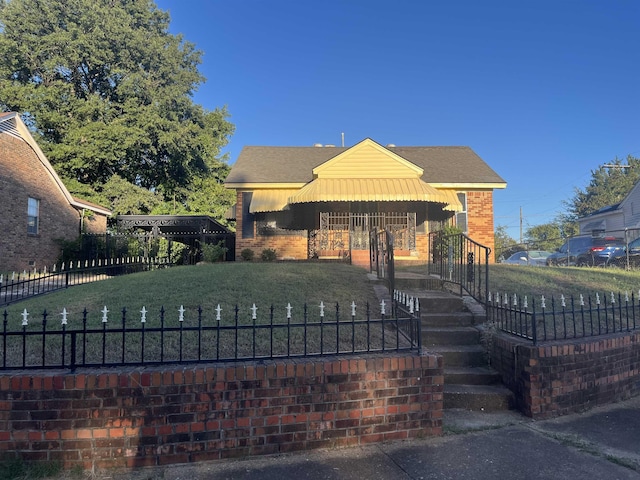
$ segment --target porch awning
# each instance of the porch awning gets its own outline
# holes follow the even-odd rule
[[[331,202],[336,201],[366,202],[377,201],[422,201],[445,204],[462,209],[456,195],[444,193],[417,178],[373,178],[355,179],[333,178],[317,178],[289,197],[288,202],[292,204],[297,203]]]
[[[460,203],[457,192],[454,190],[443,189],[438,191],[447,197],[447,204],[449,204],[442,209],[454,212],[460,212],[464,211],[464,206]]]
[[[284,210],[287,205],[289,197],[299,191],[296,189],[275,189],[273,190],[257,190],[253,191],[251,202],[249,208],[249,212],[252,213],[280,211]]]

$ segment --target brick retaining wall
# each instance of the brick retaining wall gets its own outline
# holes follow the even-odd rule
[[[90,370],[67,373],[43,371],[0,374],[0,455],[15,452],[28,461],[62,461],[66,468],[79,465],[85,469],[126,468],[277,453],[317,448],[351,446],[383,441],[442,434],[443,369],[442,358],[436,355],[399,355],[289,360],[183,367]]]
[[[514,392],[519,410],[528,416],[538,419],[579,412],[601,405],[623,400],[640,394],[640,332],[585,338],[560,343],[550,342],[536,346],[505,334],[492,334],[488,347],[491,364],[501,373],[504,384]]]

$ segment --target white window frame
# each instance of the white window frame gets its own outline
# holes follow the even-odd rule
[[[27,214],[27,233],[30,235],[37,235],[39,232],[39,212],[40,200],[32,197],[28,197]]]
[[[468,222],[467,199],[467,192],[457,192],[458,199],[463,207],[463,211],[457,212],[455,216],[456,218],[456,226],[461,229],[464,233],[468,233]]]

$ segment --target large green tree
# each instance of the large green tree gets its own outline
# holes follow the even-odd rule
[[[222,181],[228,169],[221,151],[234,131],[225,108],[208,111],[193,102],[192,94],[204,79],[198,70],[202,54],[180,36],[169,33],[169,14],[157,8],[153,0],[0,0],[0,110],[19,112],[30,127],[47,156],[74,193],[91,192],[94,200],[110,200],[117,213],[144,213],[156,202],[149,197],[141,203],[145,206],[135,211],[136,199],[119,202],[115,196],[142,195],[139,190],[123,188],[122,180],[160,197],[160,201],[187,203],[196,183]]]
[[[494,243],[496,254],[496,259],[502,259],[506,258],[508,252],[510,252],[513,247],[518,245],[516,240],[514,239],[508,234],[506,226],[499,225],[495,228],[494,237]]]
[[[565,221],[561,218],[555,218],[552,222],[531,227],[526,230],[525,234],[527,244],[531,245],[532,249],[546,250],[553,252],[563,244],[566,238],[578,234],[577,225],[575,222]]]
[[[640,179],[640,159],[628,155],[625,163],[618,158],[591,171],[592,177],[589,184],[583,189],[576,189],[573,198],[565,203],[568,211],[567,220],[573,220],[591,214],[604,207],[616,204],[622,201]]]

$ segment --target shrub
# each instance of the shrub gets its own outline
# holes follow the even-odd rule
[[[261,260],[270,262],[276,260],[277,257],[276,252],[274,249],[264,249],[261,254]]]
[[[224,246],[224,242],[221,241],[216,244],[202,244],[201,247],[203,259],[206,262],[217,262],[223,260],[228,250],[228,248]]]
[[[252,261],[254,257],[254,251],[248,248],[242,250],[240,254],[242,259],[245,261]]]
[[[57,462],[27,462],[21,458],[4,457],[0,459],[0,478],[7,480],[12,479],[22,479],[27,478],[31,479],[42,478],[48,478],[52,476],[58,476],[62,471],[62,465]]]
[[[446,258],[449,253],[449,241],[447,237],[463,233],[462,230],[455,226],[448,225],[436,233],[438,234],[434,237],[433,256],[433,261],[436,262],[440,261],[442,258]],[[454,258],[456,252],[454,248]]]
[[[164,238],[160,238],[159,246],[157,254],[159,257],[166,258],[173,264],[180,265],[184,264],[188,254],[189,246],[183,243],[175,241],[170,242]]]
[[[78,239],[73,240],[55,239],[56,243],[60,246],[61,251],[56,263],[60,264],[63,263],[67,264],[71,261],[75,261],[80,259],[80,255],[82,250],[82,244],[81,237],[76,238]]]

